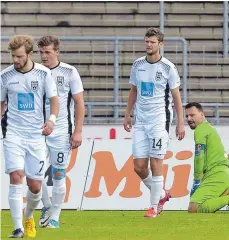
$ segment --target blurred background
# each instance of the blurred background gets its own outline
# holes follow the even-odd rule
[[[165,45],[161,53],[177,66],[181,79],[181,92],[183,104],[192,101],[203,103],[206,115],[213,124],[229,125],[229,68],[228,45],[228,1],[209,2],[205,1],[191,2],[174,2],[116,1],[100,1],[96,2],[84,1],[42,2],[36,1],[18,2],[1,1],[1,69],[5,68],[11,64],[11,58],[7,48],[8,39],[17,34],[26,34],[31,35],[36,39],[44,35],[57,35],[61,40],[61,49],[60,60],[76,67],[80,73],[85,90],[86,117],[85,124],[122,124],[130,86],[129,81],[130,68],[134,60],[145,55],[144,44],[144,33],[150,27],[158,27],[165,35]],[[33,61],[40,62],[36,46]]]

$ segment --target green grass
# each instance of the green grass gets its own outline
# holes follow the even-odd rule
[[[61,223],[61,229],[42,229],[37,226],[37,235],[36,239],[59,240],[68,240],[72,239],[77,240],[125,240],[149,240],[229,240],[229,212],[220,212],[213,214],[189,214],[186,212],[168,211],[164,211],[158,218],[148,219],[143,218],[144,212],[140,211],[62,211],[60,225]],[[1,216],[2,232],[1,230],[2,239],[7,239],[7,236],[12,232],[13,228],[11,217],[9,211],[2,211]],[[38,222],[40,211],[35,211],[35,221]]]

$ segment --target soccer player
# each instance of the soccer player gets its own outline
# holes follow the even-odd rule
[[[46,159],[46,153],[45,136],[52,133],[59,107],[56,85],[51,76],[51,71],[47,68],[38,63],[34,63],[31,59],[34,41],[30,36],[22,35],[16,35],[9,41],[8,48],[11,52],[13,64],[5,69],[1,73],[1,116],[3,116],[1,123],[3,136],[3,147],[5,162],[5,168],[10,177],[9,193],[8,197],[11,214],[14,224],[14,231],[8,238],[23,238],[24,234],[29,237],[36,237],[36,232],[33,213],[38,205],[41,198],[41,186],[45,171]],[[25,220],[25,229],[23,228],[22,217],[23,200],[22,185],[25,173],[28,187],[27,196],[27,203],[24,214]],[[44,104],[44,93],[50,102],[51,115],[48,120],[44,123],[44,114],[43,110]],[[7,109],[5,112],[5,102],[7,102]]]
[[[216,130],[206,119],[201,104],[194,102],[186,104],[185,108],[186,118],[191,129],[194,129],[195,150],[194,167],[194,180],[190,195],[191,197],[188,212],[193,213],[212,213],[229,204],[229,161],[226,152],[219,136]]]
[[[56,83],[60,104],[59,114],[56,123],[55,128],[52,134],[46,138],[47,147],[48,147],[50,161],[52,168],[52,178],[53,182],[52,197],[52,205],[51,203],[48,194],[47,186],[44,180],[42,187],[42,201],[44,206],[39,223],[41,227],[55,228],[59,228],[59,218],[63,201],[66,193],[66,187],[65,170],[69,163],[69,159],[72,148],[76,148],[80,146],[82,141],[82,129],[85,112],[82,81],[76,68],[68,64],[59,61],[58,58],[59,54],[60,42],[58,38],[54,36],[44,36],[39,39],[37,43],[42,63],[51,70],[52,76]],[[49,103],[47,100],[46,105],[46,112],[49,108]],[[75,116],[75,127],[72,133],[74,120],[74,114]],[[74,104],[75,106],[75,112],[74,109]]]
[[[160,55],[160,48],[163,44],[164,35],[158,28],[149,28],[145,35],[145,39],[146,56],[137,59],[132,66],[130,77],[131,88],[129,94],[128,102],[125,114],[124,125],[124,129],[130,133],[132,126],[130,114],[135,104],[135,124],[133,130],[133,145],[134,169],[143,182],[150,189],[150,199],[151,205],[144,217],[156,217],[162,210],[164,203],[170,199],[170,192],[165,192],[163,188],[163,159],[166,153],[169,140],[169,131],[173,116],[172,107],[172,98],[173,98],[177,114],[177,120],[176,134],[178,139],[182,140],[185,134],[184,127],[182,105],[179,89],[180,83],[180,79],[176,67],[167,59]],[[151,171],[147,168],[150,160]]]

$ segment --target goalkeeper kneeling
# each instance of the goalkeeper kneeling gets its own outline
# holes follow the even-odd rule
[[[193,186],[190,193],[190,202],[188,212],[193,213],[213,213],[219,210],[223,207],[229,204],[229,161],[220,137],[215,129],[206,119],[201,104],[193,102],[186,105],[185,108],[186,118],[191,129],[194,129],[195,150],[194,167],[194,177]]]

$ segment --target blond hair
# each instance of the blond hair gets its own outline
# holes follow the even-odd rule
[[[156,28],[152,28],[154,27],[150,28],[146,31],[145,36],[145,37],[149,37],[156,36],[159,42],[163,42],[164,36],[164,34],[159,30],[161,29]]]
[[[54,49],[57,50],[59,50],[60,42],[59,38],[56,36],[44,36],[40,38],[37,43],[38,47],[42,47],[51,45],[52,44],[54,45]]]
[[[33,51],[34,40],[33,40],[32,36],[26,35],[18,35],[14,36],[9,42],[8,45],[8,50],[13,51],[11,50],[16,50],[21,47],[24,46],[25,46],[25,49],[27,54],[31,52],[32,51]]]

